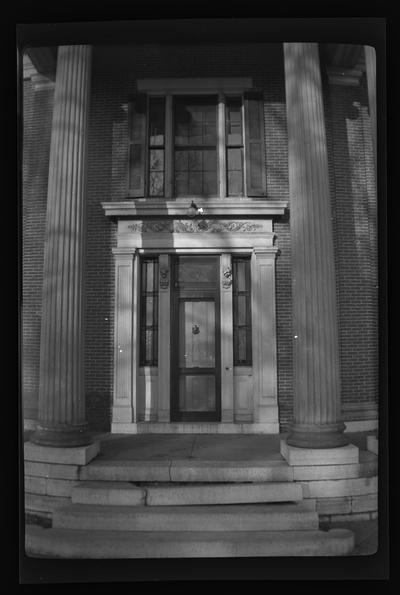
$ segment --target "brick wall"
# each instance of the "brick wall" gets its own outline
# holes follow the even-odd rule
[[[378,395],[378,349],[377,264],[376,208],[373,155],[368,108],[368,104],[365,76],[359,86],[327,85],[325,95],[328,144],[330,151],[330,173],[335,249],[335,258],[339,320],[342,407],[344,419],[353,419],[360,411],[359,417],[374,417]]]
[[[115,245],[116,224],[104,216],[100,202],[125,199],[127,171],[127,98],[136,88],[136,78],[171,76],[251,76],[256,87],[263,89],[266,143],[267,188],[268,198],[289,200],[287,141],[282,47],[275,45],[223,45],[192,46],[188,48],[152,45],[128,49],[94,48],[88,152],[87,219],[85,290],[85,384],[88,421],[92,430],[109,430],[113,379],[114,261],[111,248]],[[343,399],[345,404],[367,404],[376,401],[376,251],[372,158],[365,88],[326,86],[325,97],[333,219],[334,223],[340,324]],[[38,384],[41,294],[48,157],[52,102],[52,92],[47,90],[33,92],[27,81],[25,99],[25,139],[23,227],[24,241],[23,333],[24,363],[24,389],[27,413],[36,404]],[[290,234],[289,215],[275,218],[276,244],[279,250],[276,263],[278,390],[281,430],[286,430],[292,418],[293,397],[292,377]]]

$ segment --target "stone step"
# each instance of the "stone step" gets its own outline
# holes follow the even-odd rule
[[[146,490],[146,502],[147,506],[184,505],[211,505],[236,504],[301,501],[303,492],[302,486],[293,482],[269,482],[271,483],[231,484],[216,484],[149,486],[143,486]]]
[[[301,502],[297,504],[265,504],[202,506],[159,506],[155,507],[141,506],[114,506],[74,504],[55,510],[53,514],[53,528],[97,530],[138,531],[262,531],[318,529],[318,513],[313,509],[314,503],[310,506]]]
[[[74,487],[72,494],[72,502],[78,504],[131,505],[137,505],[146,504],[150,506],[180,505],[198,505],[282,502],[301,501],[303,491],[301,485],[290,482],[284,483],[274,482],[270,483],[232,484],[204,484],[178,485],[170,484],[165,486],[144,484],[139,487],[127,482],[89,481],[85,481]]]
[[[137,506],[145,503],[146,490],[127,482],[90,481],[83,481],[73,489],[71,496],[72,503],[77,504],[90,504],[126,506]]]
[[[140,482],[280,482],[293,481],[293,469],[283,460],[269,461],[222,461],[186,460],[129,461],[117,460],[103,460],[96,459],[81,469],[80,480]]]
[[[25,535],[25,547],[28,555],[56,558],[82,559],[155,558],[239,557],[294,556],[346,556],[354,550],[354,533],[345,529],[333,529],[326,532],[317,530],[305,531],[272,531],[236,532],[232,531],[216,532],[167,532],[94,531],[63,529],[45,529],[28,524]]]

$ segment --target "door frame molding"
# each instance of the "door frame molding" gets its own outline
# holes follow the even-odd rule
[[[233,355],[228,345],[221,341],[221,422],[215,425],[238,423],[258,426],[268,433],[279,433],[277,393],[275,284],[275,262],[277,251],[275,245],[272,219],[221,219],[177,220],[169,219],[150,221],[124,218],[118,220],[117,246],[113,251],[117,263],[121,262],[124,255],[131,255],[135,271],[140,257],[157,254],[163,264],[164,276],[159,287],[159,320],[163,320],[159,330],[159,366],[143,374],[137,363],[138,348],[136,344],[138,337],[138,308],[133,308],[137,291],[137,280],[132,289],[132,332],[127,344],[131,346],[132,366],[115,364],[115,387],[125,378],[131,378],[131,393],[125,401],[128,406],[122,419],[117,413],[121,403],[121,396],[114,391],[114,405],[120,405],[113,410],[112,432],[137,432],[137,422],[153,421],[170,423],[170,359],[163,349],[170,340],[170,328],[164,315],[170,310],[171,290],[171,256],[175,254],[198,255],[220,255],[221,270],[227,267],[232,254],[252,255],[252,301],[268,305],[258,310],[264,316],[262,321],[253,314],[253,368],[252,409],[246,415],[240,400],[241,384],[246,378],[233,365]],[[220,285],[221,338],[225,335],[232,314],[229,310],[231,288]],[[119,285],[115,285],[115,304],[119,303]],[[200,223],[204,220],[208,226],[205,232]],[[148,416],[144,417],[144,402],[148,408]],[[115,312],[115,320],[117,324],[119,313]],[[268,333],[263,333],[261,329],[268,329]],[[118,361],[117,352],[114,360]]]

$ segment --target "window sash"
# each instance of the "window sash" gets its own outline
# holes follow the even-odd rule
[[[233,283],[232,289],[233,307],[233,346],[234,366],[252,366],[252,335],[251,312],[251,274],[250,257],[232,257]]]
[[[260,93],[236,92],[181,94],[151,94],[147,96],[147,123],[144,140],[138,141],[136,132],[132,130],[132,117],[137,119],[134,102],[131,108],[130,140],[129,195],[133,197],[164,198],[195,197],[199,198],[203,196],[225,198],[241,196],[266,196],[264,129],[259,131],[257,137],[254,136],[254,122],[263,123],[263,110]],[[208,174],[212,188],[208,191],[203,179],[192,190],[188,187],[181,191],[175,192],[175,151],[191,150],[204,151],[210,150],[211,146],[201,143],[196,145],[175,143],[174,116],[174,104],[184,99],[199,103],[210,97],[215,98],[216,114],[216,142],[211,148],[216,151],[216,180],[214,174]],[[151,139],[150,110],[153,101],[164,104],[164,134],[158,139]],[[237,120],[236,135],[232,136],[228,133],[227,113],[231,107],[236,107]],[[140,167],[144,167],[141,184],[138,180]],[[141,135],[144,129],[141,123]],[[252,154],[255,159],[249,159]]]

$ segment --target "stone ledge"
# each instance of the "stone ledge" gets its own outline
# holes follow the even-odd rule
[[[24,444],[24,460],[28,461],[60,464],[73,465],[85,465],[98,455],[100,451],[100,442],[95,442],[86,446],[76,447],[53,447],[37,445],[29,441]]]
[[[378,512],[365,512],[363,513],[336,514],[319,515],[320,524],[327,522],[330,523],[338,521],[340,522],[359,521],[365,521],[374,520],[378,518]]]
[[[351,499],[351,510],[356,513],[361,512],[376,512],[378,509],[378,493],[374,494],[369,494],[357,496],[353,496]]]
[[[363,478],[336,480],[316,481],[302,482],[303,488],[303,498],[324,498],[350,496],[358,496],[377,493],[378,487],[377,476],[367,478]]]
[[[70,497],[73,489],[78,483],[77,481],[73,480],[55,479],[43,477],[36,477],[25,475],[25,491],[28,493],[42,495],[55,496]]]
[[[350,464],[359,463],[359,448],[351,444],[345,446],[334,448],[317,448],[313,449],[307,448],[299,448],[287,444],[285,440],[281,440],[280,445],[280,450],[281,454],[291,466],[331,465],[340,464]]]
[[[360,420],[344,421],[346,428],[343,432],[361,432],[374,430],[378,428],[378,419],[366,419],[364,420]]]
[[[45,463],[29,461],[25,461],[24,467],[25,471],[25,475],[31,476],[51,478],[54,479],[61,479],[78,480],[79,476],[79,465],[69,465]]]
[[[371,461],[371,462],[337,465],[323,465],[297,466],[293,467],[294,479],[296,481],[302,481],[306,480],[310,481],[317,480],[328,480],[349,479],[377,475],[378,468],[377,461]]]
[[[25,493],[25,511],[34,512],[42,512],[47,514],[51,514],[55,509],[66,506],[66,505],[71,503],[71,499],[67,497],[50,496],[42,494],[37,494]]]
[[[336,497],[318,498],[316,501],[316,508],[319,515],[326,515],[349,513],[352,511],[351,504],[351,497],[346,496],[344,497]]]

